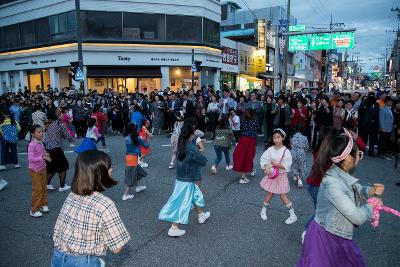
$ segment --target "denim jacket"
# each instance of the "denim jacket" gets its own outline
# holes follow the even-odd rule
[[[353,236],[353,227],[361,225],[372,218],[372,206],[369,204],[361,205],[363,201],[370,197],[369,192],[370,187],[362,186],[358,183],[358,180],[335,165],[331,165],[333,166],[328,170],[321,183],[318,194],[315,221],[327,231],[340,237],[351,240]]]
[[[183,182],[193,182],[200,177],[196,177],[200,174],[200,167],[205,166],[207,161],[207,158],[201,154],[201,153],[192,142],[186,142],[186,156],[181,162],[178,158],[176,167],[177,165],[176,179]]]

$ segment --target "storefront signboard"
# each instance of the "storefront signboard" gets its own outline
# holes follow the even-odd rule
[[[238,53],[237,49],[232,48],[224,46],[222,52],[222,63],[227,64],[234,65],[238,65]]]
[[[254,64],[254,73],[265,73],[266,71],[266,50],[264,49],[260,49],[256,51],[255,50]]]
[[[259,19],[258,22],[258,48],[261,49],[265,49],[266,47],[266,26],[265,19]]]

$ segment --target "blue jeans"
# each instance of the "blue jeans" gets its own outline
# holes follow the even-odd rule
[[[229,151],[227,147],[215,146],[214,145],[214,149],[216,153],[217,158],[214,163],[217,168],[222,159],[222,152],[224,153],[225,157],[226,164],[227,166],[230,165],[230,158]]]
[[[78,267],[76,266],[83,267],[103,267],[105,266],[105,262],[99,257],[91,255],[75,255],[63,252],[57,249],[54,249],[53,255],[51,261],[51,267]]]
[[[317,198],[318,194],[319,186],[317,186],[309,185],[308,190],[309,193],[313,201],[314,207],[316,210]],[[315,212],[311,217],[306,224],[305,228],[307,229],[310,223],[311,223],[315,216]]]
[[[95,140],[95,144],[99,143],[101,141],[102,142],[102,146],[105,147],[106,145],[105,141],[105,137],[103,133],[97,140],[96,142]]]

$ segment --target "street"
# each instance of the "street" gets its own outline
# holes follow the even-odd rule
[[[299,221],[292,225],[285,225],[284,222],[288,215],[286,209],[281,203],[279,197],[275,197],[267,211],[268,221],[261,221],[259,214],[264,193],[258,184],[263,174],[258,162],[263,149],[261,138],[258,143],[257,152],[254,162],[258,172],[249,184],[239,185],[237,173],[225,170],[224,159],[216,175],[211,175],[210,168],[215,155],[211,142],[206,144],[207,167],[202,169],[203,179],[201,187],[205,197],[207,210],[211,212],[211,218],[203,225],[197,223],[194,210],[191,215],[190,224],[181,228],[186,230],[186,235],[178,239],[168,237],[167,232],[170,224],[158,220],[158,213],[172,192],[175,170],[168,169],[171,153],[169,139],[164,136],[157,136],[150,141],[152,152],[147,160],[150,166],[146,169],[148,176],[142,182],[148,187],[145,192],[136,194],[133,200],[122,201],[125,147],[122,136],[110,136],[106,139],[113,162],[113,176],[121,183],[104,193],[115,202],[123,221],[131,235],[132,239],[119,255],[109,254],[104,258],[107,266],[294,266],[300,254],[301,248],[301,235],[305,224],[314,211],[311,200],[306,189],[295,188],[292,179],[290,195]],[[21,153],[26,152],[26,141],[21,141],[18,146],[19,158],[22,168],[3,171],[0,176],[8,181],[9,185],[0,194],[0,266],[49,266],[53,248],[52,241],[53,228],[64,200],[69,192],[49,192],[49,203],[50,213],[39,219],[35,219],[29,216],[31,196],[31,183],[27,171],[27,155]],[[355,229],[355,239],[361,250],[368,266],[396,266],[400,261],[400,254],[398,248],[400,236],[399,218],[383,213],[379,226],[375,231],[369,223]],[[366,156],[361,162],[354,176],[361,178],[361,184],[380,182],[386,185],[383,197],[384,204],[400,210],[400,188],[394,185],[400,181],[400,170],[394,170],[394,162]],[[67,184],[71,184],[76,153],[68,152],[67,156],[70,166],[67,176]],[[311,166],[311,153],[308,153],[308,170]],[[58,177],[54,177],[52,184],[58,187]],[[65,146],[65,151],[72,151],[69,147]]]

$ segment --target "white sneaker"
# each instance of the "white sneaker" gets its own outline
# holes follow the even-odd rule
[[[6,167],[4,165],[0,165],[0,170],[6,170]]]
[[[55,191],[55,187],[51,184],[47,185],[47,190],[53,191],[54,189]]]
[[[139,162],[139,165],[143,168],[147,168],[148,167],[148,163],[144,162]]]
[[[300,178],[299,180],[298,178],[297,183],[297,187],[299,188],[303,188],[303,184]]]
[[[70,142],[69,147],[72,148],[76,147],[76,145],[72,143],[71,144]]]
[[[198,222],[201,224],[203,224],[210,216],[211,215],[210,212],[203,212],[199,214],[198,217]]]
[[[13,166],[17,169],[22,167],[21,166],[20,164],[19,164],[17,164]]]
[[[104,147],[100,150],[106,153],[109,153],[111,151],[106,147]]]
[[[69,190],[71,187],[72,186],[70,186],[66,184],[65,183],[64,187],[59,187],[59,192],[61,192]]]
[[[42,212],[38,211],[34,212],[30,211],[30,216],[36,218],[42,217],[43,216]]]
[[[228,171],[233,169],[233,166],[231,165],[227,165],[226,168],[227,172]]]
[[[0,191],[5,188],[8,184],[8,182],[6,180],[2,179],[0,179]]]
[[[147,187],[145,186],[137,186],[135,190],[137,194],[138,193],[142,191],[146,190]]]
[[[295,223],[297,221],[297,217],[294,212],[295,211],[291,212],[290,211],[290,216],[285,222],[285,224],[289,225]]]
[[[42,207],[41,206],[40,211],[44,213],[48,213],[50,211],[48,206],[46,205]]]
[[[306,229],[305,232],[304,230],[301,236],[301,242],[303,245],[305,237],[306,233]]]
[[[125,200],[133,199],[134,197],[134,195],[132,194],[125,194],[122,196],[122,200],[126,201]]]
[[[267,207],[263,206],[260,213],[261,219],[265,221],[267,220],[267,212],[266,214],[267,210],[266,212],[266,208]]]
[[[169,169],[173,169],[174,166],[173,163],[170,163],[168,167]]]
[[[253,177],[255,176],[256,172],[255,168],[251,173],[250,175]]]
[[[239,183],[242,184],[246,184],[250,182],[250,180],[245,177],[244,178],[240,178]]]
[[[216,174],[217,172],[217,170],[214,164],[211,168],[211,172],[212,174]]]
[[[168,231],[168,236],[173,237],[179,237],[184,235],[185,234],[185,230],[182,230],[178,228],[173,228],[171,227]]]

